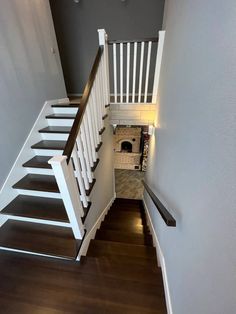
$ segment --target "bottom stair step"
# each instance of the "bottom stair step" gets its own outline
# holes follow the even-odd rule
[[[75,259],[77,255],[77,252],[81,242],[80,240],[75,240],[71,228],[48,225],[39,224],[12,220],[8,220],[0,229],[0,246],[6,248],[13,249],[35,253],[70,259]]]

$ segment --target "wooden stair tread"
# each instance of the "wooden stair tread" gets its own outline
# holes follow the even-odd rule
[[[25,251],[41,254],[51,255],[71,259],[75,259],[77,254],[77,249],[79,244],[74,238],[72,232],[70,228],[26,222],[9,220],[0,228],[0,246],[7,248],[15,249]]]
[[[43,140],[31,146],[32,149],[40,149],[57,150],[64,150],[65,144],[66,146],[66,141],[52,140]]]
[[[52,192],[59,193],[59,189],[54,176],[46,175],[32,174],[28,174],[20,180],[15,184],[13,186],[14,190],[15,189],[32,190],[48,192]]]
[[[1,212],[1,214],[10,215],[29,218],[49,220],[54,221],[65,222],[70,223],[62,200],[58,199],[40,197],[32,196],[18,195],[15,199],[6,206]]]
[[[162,276],[161,270],[155,265],[150,265],[147,267],[146,265],[130,263],[120,262],[119,258],[116,260],[111,260],[105,256],[99,257],[95,257],[87,256],[85,257],[81,257],[80,262],[83,268],[83,272],[92,273],[97,272],[116,278],[120,278],[134,280],[156,284],[162,284],[161,280]]]
[[[94,239],[96,240],[91,240],[88,251],[87,255],[90,256],[99,256],[114,255],[112,254],[125,256],[138,257],[136,258],[142,257],[150,259],[156,259],[156,251],[154,247],[150,247],[139,245],[129,244],[123,243],[113,242],[102,240],[98,240]]]
[[[149,234],[140,234],[124,231],[110,230],[106,230],[99,229],[96,233],[96,239],[101,240],[111,241],[118,242],[133,244],[142,245],[152,246],[153,245],[152,240],[152,236]]]
[[[46,118],[47,119],[75,119],[76,115],[74,114],[49,114],[51,115],[47,115]]]
[[[40,133],[52,133],[65,134],[69,134],[71,130],[71,127],[63,126],[49,126],[39,130]]]
[[[101,225],[100,229],[104,230],[105,229],[115,230],[126,231],[141,234],[143,234],[143,232],[149,232],[149,228],[147,226],[139,224],[138,225],[132,222],[122,222],[108,221],[104,220],[101,224]]]
[[[50,106],[53,108],[78,108],[80,104],[79,102],[77,103],[67,103],[63,104],[62,103],[60,104],[56,104]]]
[[[51,169],[51,165],[47,162],[53,157],[51,156],[36,156],[34,157],[23,164],[23,167],[34,168]]]

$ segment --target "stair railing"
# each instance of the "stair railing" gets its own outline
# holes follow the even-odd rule
[[[101,133],[104,127],[104,118],[107,114],[107,106],[110,100],[109,83],[109,67],[108,58],[107,35],[104,29],[98,30],[99,38],[99,46],[96,57],[91,70],[88,81],[85,87],[78,111],[72,127],[62,156],[56,156],[49,160],[53,170],[67,213],[74,235],[76,239],[82,239],[84,232],[84,227],[81,219],[85,213],[84,209],[88,208],[89,204],[89,199],[88,195],[90,189],[95,182],[95,179],[92,170],[98,159],[97,152],[101,144]]]
[[[131,40],[109,40],[108,44],[113,47],[110,53],[112,56],[112,65],[111,69],[113,78],[113,90],[112,94],[114,94],[113,98],[111,102],[119,104],[138,103],[156,103],[162,54],[164,41],[165,31],[159,31],[159,38],[151,38]],[[150,93],[151,87],[152,85],[152,90]]]

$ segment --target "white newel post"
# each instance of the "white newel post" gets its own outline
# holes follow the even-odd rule
[[[106,105],[110,104],[110,90],[109,71],[109,62],[108,43],[108,36],[105,30],[106,29],[98,29],[99,43],[99,45],[104,47],[104,68],[105,66],[104,73],[105,78],[106,94]]]
[[[51,164],[54,173],[60,192],[61,196],[65,206],[67,213],[74,235],[75,239],[82,239],[84,232],[84,228],[82,223],[81,218],[84,214],[79,194],[77,183],[74,174],[72,163],[71,161],[67,165],[67,156],[56,156],[50,159],[48,163]]]
[[[159,84],[160,72],[162,56],[164,43],[165,33],[165,31],[159,31],[159,35],[157,53],[156,62],[154,78],[153,90],[152,97],[152,103],[155,103],[156,105],[157,100],[158,88]]]

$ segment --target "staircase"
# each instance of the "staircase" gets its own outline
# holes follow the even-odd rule
[[[164,293],[161,270],[157,266],[156,251],[152,244],[152,239],[146,221],[142,202],[138,200],[116,199],[97,232],[95,238],[90,243],[86,257],[82,256],[79,264],[70,261],[50,259],[38,256],[32,257],[28,255],[18,254],[14,257],[14,253],[0,252],[0,301],[2,308],[5,313],[61,313],[110,313],[119,314],[123,313],[136,314],[167,314]]]
[[[67,213],[62,199],[60,199],[60,192],[50,164],[48,162],[56,151],[57,155],[62,154],[65,147],[67,139],[80,104],[68,104],[52,105],[54,113],[45,117],[50,125],[37,131],[42,135],[43,140],[34,144],[31,148],[34,152],[35,156],[26,162],[21,166],[27,169],[29,173],[25,175],[22,179],[15,183],[12,188],[18,191],[19,195],[10,202],[0,213],[4,215],[7,215],[9,219],[0,229],[0,247],[7,249],[53,256],[70,259],[75,259],[77,255],[81,240],[76,240],[70,227]]]

